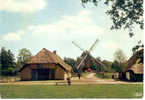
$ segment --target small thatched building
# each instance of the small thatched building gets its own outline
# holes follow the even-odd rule
[[[128,68],[125,72],[126,76],[126,79],[129,80],[134,81],[143,80],[144,68],[144,61],[143,63],[144,55],[144,49],[140,49],[142,50],[138,50],[128,61]]]
[[[67,77],[71,77],[71,74],[72,68],[61,59],[56,53],[56,51],[52,52],[48,51],[47,49],[43,48],[39,53],[31,58],[20,70],[20,74],[21,80],[63,80],[67,78]]]
[[[140,49],[142,50],[139,50],[134,54],[133,55],[128,61],[127,64],[128,64],[128,68],[129,70],[132,66],[133,65],[138,62],[137,61],[137,60],[141,61],[137,63],[142,63],[143,65],[144,53],[144,49]],[[140,73],[143,73],[143,71],[142,69]]]
[[[144,61],[143,63],[144,59],[143,61],[144,57],[144,49],[142,49],[138,50],[135,54],[134,53],[132,57],[130,57],[130,58],[127,62],[127,67],[125,71],[119,73],[119,78],[121,79],[125,79],[131,81],[142,81],[143,80],[144,68]]]

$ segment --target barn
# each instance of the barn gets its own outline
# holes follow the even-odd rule
[[[72,77],[71,76],[72,67],[65,63],[56,53],[56,51],[54,51],[52,52],[44,48],[39,52],[39,53],[32,57],[31,58],[20,70],[20,74],[21,80],[64,80],[68,77]]]
[[[141,50],[135,51],[137,52],[133,54],[131,58],[130,56],[130,58],[127,62],[126,65],[127,63],[127,68],[122,72],[120,72],[118,77],[115,77],[123,80],[134,81],[143,81],[144,67],[144,49],[139,49]]]

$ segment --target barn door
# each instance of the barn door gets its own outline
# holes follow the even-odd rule
[[[32,73],[31,71],[32,75],[32,80],[37,80],[38,78],[38,73],[36,69],[32,69]]]
[[[32,69],[32,73],[31,71],[32,75],[32,80],[49,80],[49,69]]]

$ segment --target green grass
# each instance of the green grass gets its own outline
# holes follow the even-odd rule
[[[136,95],[136,91],[141,94],[143,94],[143,85],[141,84],[122,84],[110,85],[112,84],[104,85],[106,84],[102,85],[97,84],[99,85],[77,85],[67,86],[61,85],[63,86],[45,85],[0,85],[0,93],[3,99],[4,98],[141,98],[142,96],[143,95],[137,96]]]

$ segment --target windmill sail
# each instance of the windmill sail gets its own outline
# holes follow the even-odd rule
[[[81,50],[84,51],[84,49],[83,49],[73,41],[72,42],[73,44]]]
[[[97,38],[96,40],[91,47],[88,52],[90,53],[94,48],[96,44],[99,40]]]
[[[87,57],[87,53],[85,56],[81,61],[77,68],[78,70],[82,64]]]
[[[88,51],[86,51],[86,55],[84,57],[81,61],[77,68],[79,71],[79,69],[84,61],[87,57],[89,53],[93,50],[96,44],[99,40],[97,38],[94,43],[92,45]],[[84,52],[85,52],[84,49],[83,49],[78,45],[74,42],[72,42],[74,45]]]

